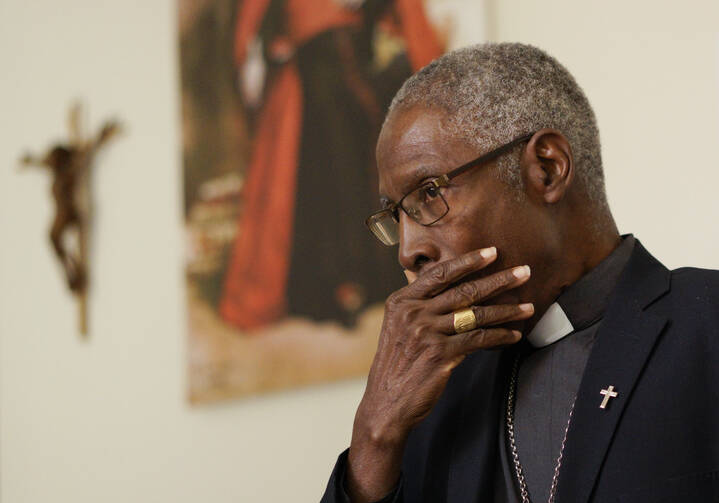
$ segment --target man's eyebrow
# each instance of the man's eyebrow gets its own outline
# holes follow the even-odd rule
[[[401,185],[404,194],[405,193],[418,187],[423,180],[440,176],[443,174],[437,167],[426,165],[421,165],[416,168],[413,171]]]
[[[430,165],[424,164],[413,168],[411,173],[407,177],[399,186],[402,192],[400,198],[421,185],[421,181],[430,178],[439,177],[444,173],[438,168]],[[385,195],[380,195],[380,204],[382,208],[386,208],[394,204],[394,201],[389,197]]]

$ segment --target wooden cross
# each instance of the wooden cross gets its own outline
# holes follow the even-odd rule
[[[600,403],[600,408],[605,409],[607,405],[610,398],[618,397],[618,393],[614,391],[614,388],[611,384],[607,389],[601,389],[600,394],[604,395],[604,397],[601,404]]]

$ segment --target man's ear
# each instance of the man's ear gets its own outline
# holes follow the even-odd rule
[[[520,161],[522,175],[525,191],[530,199],[539,203],[554,204],[560,201],[565,195],[574,180],[574,167],[572,151],[568,140],[561,132],[555,129],[545,128],[536,132],[527,144]]]

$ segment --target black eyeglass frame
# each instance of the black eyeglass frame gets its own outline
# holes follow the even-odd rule
[[[398,221],[399,217],[397,213],[398,208],[402,209],[409,217],[416,221],[402,205],[403,201],[410,195],[420,188],[430,186],[437,188],[448,186],[450,180],[458,176],[472,168],[493,160],[506,153],[518,145],[531,139],[535,133],[533,132],[517,138],[489,152],[454,169],[447,173],[423,183],[409,191],[397,202],[388,207],[373,213],[366,218],[365,223],[368,228],[374,235],[374,231],[372,231],[371,222],[381,215],[390,213],[395,221]],[[431,226],[445,216],[449,211],[449,206],[440,191],[438,193],[444,202],[446,209],[444,213],[431,222],[427,223],[417,222],[424,226]]]

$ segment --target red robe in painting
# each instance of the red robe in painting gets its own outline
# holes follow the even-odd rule
[[[220,308],[220,313],[225,320],[243,329],[251,329],[276,321],[287,313],[287,283],[290,270],[297,175],[301,145],[303,118],[303,88],[297,62],[291,56],[272,76],[257,123],[251,158],[243,192],[243,208],[239,224],[239,233],[230,256]],[[360,11],[346,8],[331,0],[285,0],[282,4],[285,22],[282,35],[269,42],[281,48],[301,47],[321,35],[336,29],[358,27],[362,22]],[[425,16],[421,0],[395,0],[388,12],[406,44],[406,55],[413,70],[417,70],[441,54],[440,45]],[[238,13],[235,47],[236,60],[239,65],[246,57],[248,47],[259,31],[272,0],[243,0]],[[365,103],[368,110],[374,106],[360,85],[354,86],[358,101]],[[367,113],[382,113],[378,109]]]

